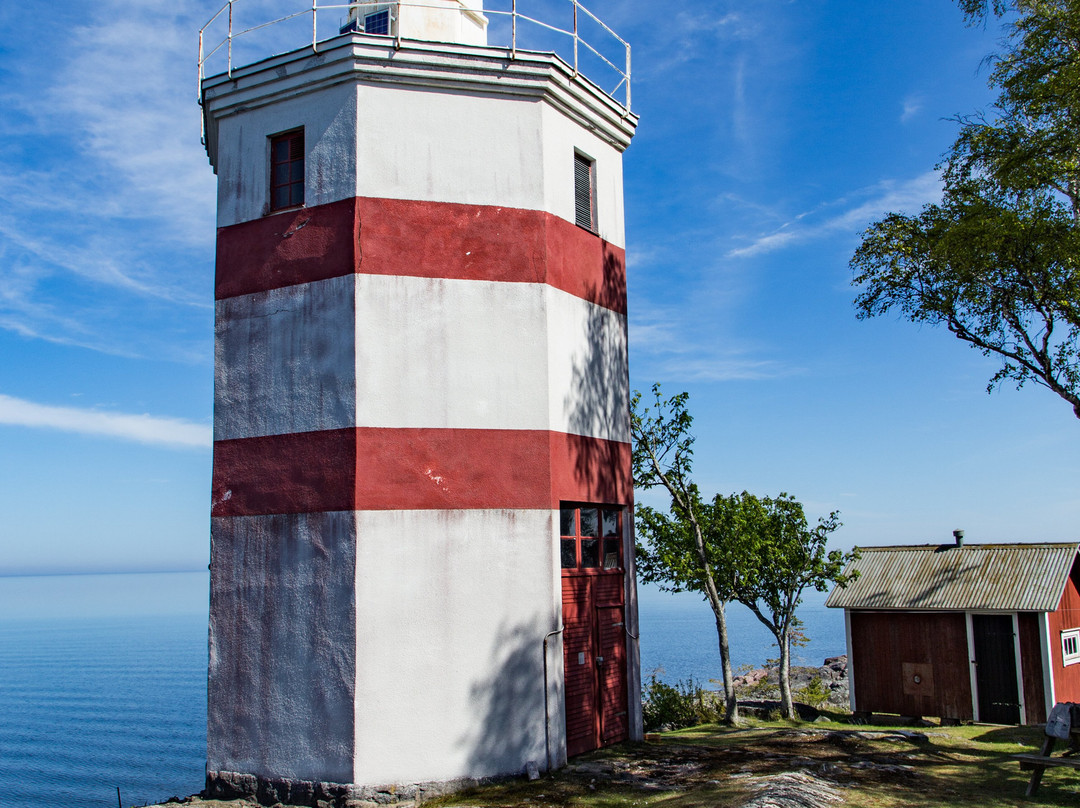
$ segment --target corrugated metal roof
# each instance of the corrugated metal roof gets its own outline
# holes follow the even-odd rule
[[[858,570],[860,576],[845,588],[834,588],[825,604],[829,607],[863,609],[1052,611],[1057,608],[1078,550],[1077,543],[1032,543],[1028,544],[921,545],[859,548],[862,557],[848,565],[847,572]]]

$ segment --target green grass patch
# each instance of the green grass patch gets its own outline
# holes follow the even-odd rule
[[[438,806],[477,806],[624,808],[736,808],[779,775],[800,771],[840,796],[839,805],[863,808],[1000,808],[1037,805],[1077,807],[1080,803],[1080,772],[1064,768],[1047,770],[1035,800],[1023,797],[1029,777],[1009,755],[1017,752],[1037,751],[1043,737],[1041,728],[972,725],[957,727],[910,727],[879,721],[872,725],[853,725],[839,715],[810,723],[748,720],[736,728],[713,724],[662,733],[656,742],[619,745],[571,760],[567,767],[530,783],[522,779],[476,789],[436,801]]]

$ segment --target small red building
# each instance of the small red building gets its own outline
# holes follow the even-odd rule
[[[1032,543],[963,545],[962,532],[954,544],[860,548],[861,557],[846,570],[860,575],[845,588],[835,588],[826,606],[844,608],[852,710],[1003,724],[1035,724],[1044,722],[1051,707],[1059,701],[1080,701],[1080,566],[1077,543]]]

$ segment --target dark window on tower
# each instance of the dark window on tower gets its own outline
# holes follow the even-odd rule
[[[275,211],[302,206],[304,202],[304,133],[301,129],[271,137],[270,142],[270,210]]]
[[[389,9],[366,15],[364,27],[365,33],[380,35],[390,35],[391,31],[391,17]]]
[[[623,567],[622,554],[622,509],[617,506],[578,505],[563,503],[560,509],[560,545],[561,565],[563,569],[599,570],[618,570]]]
[[[575,151],[574,174],[575,219],[576,224],[592,232],[596,232],[595,161]]]

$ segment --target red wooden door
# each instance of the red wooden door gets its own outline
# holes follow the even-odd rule
[[[626,642],[622,591],[623,579],[621,575],[567,576],[563,578],[564,667],[565,673],[567,753],[572,756],[627,739],[629,735]]]
[[[584,576],[563,578],[563,633],[567,746],[567,755],[572,756],[597,748],[599,744],[599,720],[597,682],[595,669],[598,650],[590,600],[590,579]]]
[[[626,644],[622,603],[611,605],[598,605],[596,611],[598,626],[600,659],[597,670],[599,680],[600,702],[600,724],[601,746],[624,740],[628,737],[628,699],[626,675]]]

